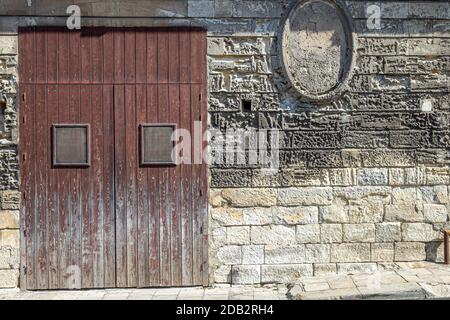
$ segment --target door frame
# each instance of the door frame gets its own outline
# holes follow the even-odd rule
[[[21,77],[19,77],[18,101],[18,114],[19,124],[18,133],[21,138],[18,146],[19,160],[19,172],[20,180],[19,187],[21,200],[20,205],[20,268],[19,272],[20,276],[19,287],[24,290],[34,290],[27,288],[27,260],[26,235],[25,201],[36,201],[27,197],[24,192],[24,171],[22,170],[24,158],[23,149],[23,145],[26,138],[20,127],[24,121],[24,116],[22,112],[25,99],[23,94],[26,81]],[[202,285],[205,287],[210,285],[209,264],[209,236],[208,232],[209,216],[209,208],[208,204],[209,192],[209,167],[205,162],[204,167],[204,178],[206,194],[203,195],[204,199],[204,203],[203,207],[199,208],[202,216],[202,227],[203,233],[199,235],[201,237],[202,257],[203,258],[201,272]],[[208,124],[207,98],[208,94],[207,77],[207,64],[206,47],[205,45],[204,55],[204,70],[201,71],[204,75],[201,86],[201,98],[200,100],[202,119],[205,123],[201,126],[206,129]],[[73,32],[64,27],[42,26],[34,27],[18,27],[18,60],[23,62],[25,58],[35,57],[35,52],[29,55],[25,54],[22,47],[21,34],[36,30],[55,30],[69,32]],[[85,27],[96,30],[106,28],[109,30],[134,30],[155,31],[163,29],[166,30],[197,30],[204,31],[205,43],[207,37],[205,28],[193,27]],[[19,64],[17,68],[19,75],[25,63]],[[115,286],[117,289],[117,275],[115,275]],[[206,142],[203,142],[203,150],[205,150]],[[115,181],[115,172],[113,178]],[[82,83],[88,85],[90,83]],[[113,205],[115,206],[115,200]]]

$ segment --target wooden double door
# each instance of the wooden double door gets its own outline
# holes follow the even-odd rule
[[[143,154],[168,150],[167,140],[150,138],[158,135],[158,125],[186,129],[192,133],[196,122],[201,120],[202,130],[206,129],[205,77],[206,67],[206,32],[200,29],[102,28],[84,28],[80,31],[70,31],[64,28],[21,28],[19,32],[20,105],[21,239],[21,288],[33,289],[176,286],[204,285],[208,284],[206,211],[207,173],[206,164],[143,163]],[[142,131],[143,125],[154,126],[147,141]],[[192,154],[198,152],[192,143]]]

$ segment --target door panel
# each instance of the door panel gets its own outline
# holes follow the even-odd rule
[[[204,99],[206,88],[206,33],[197,29],[159,29],[139,28],[127,29],[85,28],[80,32],[70,32],[63,28],[20,28],[19,33],[20,89],[22,96],[21,103],[20,154],[22,203],[21,220],[23,235],[21,259],[21,286],[27,289],[95,288],[114,287],[179,286],[207,284],[206,164],[183,164],[176,166],[140,166],[139,125],[144,124],[172,123],[193,133],[194,121],[202,120],[201,129],[206,130],[206,104]],[[52,124],[90,124],[90,167],[52,167]]]

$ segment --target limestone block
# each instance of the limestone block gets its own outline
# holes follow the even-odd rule
[[[450,203],[450,199],[448,189],[448,187],[444,185],[445,186],[423,186],[419,188],[419,193],[423,202],[427,203],[431,203],[446,204]]]
[[[447,206],[438,204],[424,204],[423,211],[424,209],[424,217],[426,222],[433,222],[431,223],[440,222],[446,222],[449,218]]]
[[[229,202],[230,206],[241,207],[265,207],[272,206],[276,205],[277,197],[277,191],[273,189],[261,188],[257,188],[253,189],[249,188],[237,188],[235,189],[224,189],[222,192],[222,197]]]
[[[348,168],[346,169],[330,169],[329,171],[329,175],[330,185],[333,186],[346,186],[353,185],[354,181],[352,171],[352,170]]]
[[[242,246],[242,264],[263,264],[264,262],[264,246],[262,245],[244,245],[246,246]]]
[[[211,242],[211,247],[219,247],[224,245],[228,242],[227,241],[226,227],[215,227],[217,228],[212,228],[211,234],[212,244]]]
[[[389,168],[389,185],[395,186],[404,185],[405,183],[405,170],[401,168]]]
[[[273,225],[267,226],[251,226],[251,240],[252,244],[257,244],[280,245],[287,245],[295,243],[295,226]]]
[[[419,222],[423,221],[423,214],[418,206],[413,204],[400,204],[396,205],[385,205],[385,221],[392,222]]]
[[[0,270],[0,288],[14,288],[18,286],[19,272],[19,270],[13,269],[9,270]]]
[[[0,35],[0,54],[17,54],[17,36],[13,35]]]
[[[401,223],[399,222],[386,222],[384,223],[376,224],[375,227],[375,238],[376,242],[394,242],[401,241]]]
[[[341,244],[331,244],[331,262],[370,262],[370,243],[343,243]]]
[[[250,227],[246,226],[239,226],[235,227],[227,227],[227,240],[228,244],[235,245],[240,245],[249,244],[250,242]]]
[[[348,217],[349,215],[348,223],[373,223],[382,222],[384,213],[383,208],[384,200],[379,200],[375,197],[371,197],[370,199],[363,199],[360,201],[350,201],[351,205],[348,208]]]
[[[313,276],[313,264],[289,264],[287,265],[261,265],[261,283],[291,283],[297,281],[300,277],[305,276]]]
[[[342,242],[343,236],[342,225],[340,224],[322,224],[320,225],[321,231],[321,242],[324,243],[338,243]]]
[[[396,19],[404,19],[408,18],[409,12],[409,3],[401,2],[385,2],[387,3],[382,2],[381,5],[381,18]]]
[[[219,170],[213,169],[210,170],[211,182],[211,187],[215,188],[238,187],[249,187],[251,183],[251,170]]]
[[[308,206],[313,205],[330,205],[332,202],[332,189],[328,187],[307,187],[303,188],[284,188],[278,190],[278,203],[281,205],[291,206],[294,205],[304,205]]]
[[[249,225],[265,225],[272,224],[273,222],[273,212],[272,208],[247,208],[243,209],[243,214],[244,224]]]
[[[396,261],[422,261],[426,259],[425,243],[416,242],[398,242],[394,244],[394,254],[395,252],[394,259]]]
[[[225,226],[233,226],[242,225],[244,220],[243,217],[243,213],[242,209],[225,207],[226,208],[212,208],[210,209],[211,219],[218,222],[220,225]]]
[[[252,1],[245,0],[241,1],[236,1],[234,8],[234,17],[255,18],[279,18],[282,13],[282,3],[278,1],[250,0]]]
[[[298,243],[319,243],[320,241],[320,225],[318,224],[309,224],[307,225],[297,225],[296,228],[296,238]]]
[[[296,245],[294,246],[285,246],[281,247],[273,246],[266,246],[265,251],[265,264],[272,264],[295,263],[305,263],[305,245]]]
[[[433,3],[423,1],[419,2],[413,2],[409,4],[409,18],[423,18],[444,19],[448,19],[449,3],[447,2],[439,2]]]
[[[218,189],[210,188],[208,198],[209,204],[213,207],[221,207],[225,205],[226,203],[225,199],[222,198],[221,194],[222,190],[220,189]]]
[[[319,214],[320,212],[320,221],[324,223],[345,223],[349,222],[348,209],[348,207],[340,205],[333,205],[329,206],[324,206],[320,207]]]
[[[371,247],[371,261],[376,262],[389,262],[394,261],[394,244],[392,243],[373,243]]]
[[[335,197],[343,198],[349,200],[359,200],[371,196],[382,196],[386,197],[390,196],[391,192],[391,188],[383,186],[355,186],[353,187],[338,187],[333,189],[333,193]]]
[[[433,229],[432,225],[425,223],[402,223],[402,241],[417,241],[426,242],[430,241],[435,240],[436,233]]]
[[[427,261],[440,262],[444,262],[444,251],[445,253],[444,246],[444,242],[442,241],[434,241],[426,244],[426,259]]]
[[[346,274],[365,273],[373,273],[377,271],[377,264],[375,263],[339,263],[337,264],[338,274]]]
[[[214,0],[188,0],[188,17],[214,17]]]
[[[237,284],[253,284],[260,283],[261,279],[261,266],[259,265],[238,265],[232,267],[232,283]]]
[[[8,246],[3,246],[1,247],[0,248],[0,269],[18,269],[19,267],[19,249]]]
[[[318,208],[311,206],[306,207],[301,206],[297,207],[276,207],[272,208],[273,215],[273,219],[274,223],[279,224],[285,224],[289,225],[294,224],[311,224],[318,223]]]
[[[4,211],[0,211],[0,229],[19,229],[20,225],[19,220],[19,213],[20,212],[16,211],[2,210]]]
[[[323,263],[325,264],[320,263],[316,263],[315,265],[314,263],[314,276],[318,276],[336,274],[337,272],[337,265],[334,263]]]
[[[374,185],[372,186],[381,185],[387,185],[388,183],[388,170],[386,169],[370,168],[359,169],[359,176],[358,181],[360,185]]]
[[[326,263],[330,262],[330,246],[327,244],[306,244],[305,249],[305,262],[310,263]]]
[[[375,242],[375,225],[368,223],[363,223],[359,224],[343,224],[343,242]]]
[[[242,261],[242,251],[240,246],[231,245],[227,246],[224,246],[218,249],[217,256],[219,260],[222,264],[240,264]]]
[[[19,210],[20,206],[20,193],[19,191],[9,190],[5,190],[0,193],[0,205],[1,209],[6,210]]]
[[[5,230],[0,230],[0,247],[5,246],[10,246],[15,248],[19,248],[19,230],[11,230],[7,229]]]
[[[231,281],[231,265],[222,265],[215,269],[213,273],[214,275],[214,282],[217,283],[230,283]]]
[[[392,200],[393,204],[408,203],[412,204],[416,203],[419,199],[419,197],[417,189],[412,187],[404,188],[399,187],[401,188],[393,188],[392,191]]]

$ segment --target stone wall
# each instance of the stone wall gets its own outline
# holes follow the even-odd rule
[[[230,128],[280,129],[281,133],[280,171],[269,175],[254,165],[212,165],[210,171],[210,273],[212,282],[252,283],[289,282],[301,275],[372,270],[391,261],[442,260],[442,238],[440,230],[449,224],[450,195],[449,146],[450,4],[446,1],[344,1],[352,17],[356,40],[355,65],[347,89],[340,97],[328,102],[305,102],[295,96],[283,71],[279,48],[281,27],[294,0],[256,0],[72,1],[31,1],[28,7],[25,1],[3,0],[0,4],[0,149],[0,287],[17,286],[19,259],[17,137],[17,27],[28,25],[66,25],[66,9],[69,4],[80,4],[84,26],[202,26],[208,29],[209,98],[210,127],[224,131]],[[374,3],[382,9],[381,29],[367,29],[366,8]],[[243,101],[250,107],[243,110]]]
[[[442,261],[443,247],[441,229],[449,227],[450,191],[449,113],[450,107],[449,85],[450,65],[450,8],[448,2],[417,3],[346,1],[356,32],[356,62],[347,90],[340,98],[325,102],[304,103],[294,96],[281,63],[279,47],[281,25],[273,35],[211,37],[209,49],[211,126],[224,131],[230,128],[276,129],[281,130],[280,170],[274,174],[267,174],[258,166],[224,164],[214,165],[211,171],[211,254],[212,276],[215,282],[254,283],[289,282],[301,275],[371,271],[395,261]],[[364,9],[373,4],[381,5],[381,30],[369,30]],[[241,100],[252,100],[252,110],[242,111]],[[282,22],[288,11],[280,5],[280,17]]]
[[[17,81],[17,36],[0,32],[0,287],[14,287],[18,286],[19,268],[19,203],[20,197],[18,191],[18,177],[17,130],[18,126],[17,121],[18,116],[17,93],[18,88]]]

